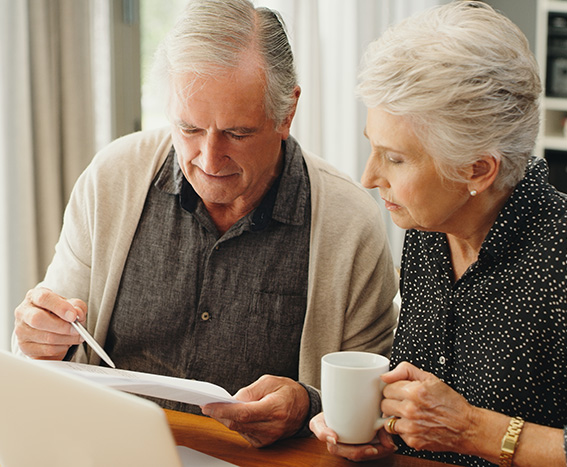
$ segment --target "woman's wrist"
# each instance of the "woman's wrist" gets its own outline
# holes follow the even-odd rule
[[[499,462],[499,467],[512,467],[514,456],[524,424],[524,420],[518,417],[514,417],[510,419],[507,431],[502,440],[500,457]]]
[[[510,422],[510,417],[502,414],[484,409],[474,407],[471,413],[471,422],[469,431],[464,441],[463,453],[483,458],[498,465],[500,459],[502,444],[502,440],[506,433]]]
[[[567,466],[567,427],[563,430],[529,423],[525,423],[515,448],[512,467],[538,467],[542,465]],[[485,409],[473,408],[471,419],[471,428],[463,439],[463,449],[460,453],[481,457],[499,466],[503,438],[507,431],[512,417]]]
[[[564,449],[565,439],[565,431],[561,429],[544,426],[526,422],[522,431],[513,459],[513,467],[566,466],[567,462]]]

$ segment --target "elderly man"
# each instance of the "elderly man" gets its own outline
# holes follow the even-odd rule
[[[238,431],[255,447],[269,444],[280,438],[304,433],[310,416],[319,411],[319,360],[324,353],[340,350],[364,350],[389,354],[395,320],[393,301],[397,284],[378,207],[368,194],[322,160],[306,154],[289,134],[299,95],[291,49],[279,15],[265,8],[255,9],[248,0],[194,0],[161,47],[156,64],[166,90],[170,128],[133,134],[120,139],[98,154],[77,183],[68,206],[55,255],[43,282],[29,292],[16,312],[13,349],[35,359],[72,359],[97,365],[100,359],[83,343],[69,322],[82,321],[120,368],[214,382],[233,392],[245,404],[205,406],[202,411]],[[161,400],[164,407],[191,412],[199,408]]]

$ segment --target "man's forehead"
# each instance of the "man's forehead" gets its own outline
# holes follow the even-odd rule
[[[252,50],[246,50],[241,53],[236,66],[225,66],[214,63],[208,63],[195,66],[195,70],[182,72],[172,73],[171,77],[173,85],[179,90],[186,93],[194,92],[208,83],[212,81],[224,82],[229,81],[235,85],[239,83],[256,83],[260,86],[265,87],[266,79],[265,67],[261,58],[258,53]]]

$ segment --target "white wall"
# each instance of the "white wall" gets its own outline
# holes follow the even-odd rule
[[[379,36],[386,26],[416,12],[449,0],[255,0],[256,5],[265,5],[281,12],[288,26],[297,64],[302,93],[296,118],[292,131],[304,148],[319,154],[356,180],[360,179],[369,150],[368,144],[362,133],[365,123],[365,108],[354,96],[358,65],[363,52],[368,43]],[[30,237],[35,219],[29,217],[34,200],[31,137],[32,126],[30,113],[29,96],[20,93],[21,88],[18,83],[29,82],[29,65],[27,41],[27,1],[0,0],[0,153],[0,349],[7,349],[13,325],[13,309],[22,300],[26,291],[40,279],[36,277],[37,252]],[[389,215],[383,211],[395,260],[399,262],[403,232],[391,223]],[[101,48],[100,37],[93,42]],[[109,85],[98,80],[100,86]]]
[[[280,11],[288,28],[296,62],[302,94],[299,101],[297,113],[291,130],[304,149],[313,151],[359,182],[371,147],[363,135],[366,117],[364,105],[356,99],[355,94],[359,64],[364,51],[369,43],[379,37],[389,24],[393,24],[410,15],[449,0],[257,0],[255,5],[263,5]],[[380,200],[394,261],[399,266],[404,232],[394,225]]]
[[[38,280],[35,276],[37,252],[33,245],[32,227],[34,220],[29,215],[32,211],[29,207],[33,202],[33,191],[28,189],[33,179],[31,164],[31,120],[29,98],[18,83],[30,81],[27,64],[27,2],[14,2],[10,0],[0,0],[0,71],[0,160],[0,349],[8,349],[13,325],[13,309],[23,299],[25,292]],[[14,122],[29,122],[22,126]]]
[[[531,51],[535,53],[536,49],[536,26],[537,8],[539,0],[484,0],[494,8],[506,16],[518,26],[526,36],[530,44]]]

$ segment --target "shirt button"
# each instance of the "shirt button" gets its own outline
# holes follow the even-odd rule
[[[201,315],[201,319],[204,321],[206,321],[210,319],[210,315],[209,312],[203,312]]]
[[[440,356],[438,361],[439,361],[440,364],[443,365],[446,363],[446,358],[444,356]]]

